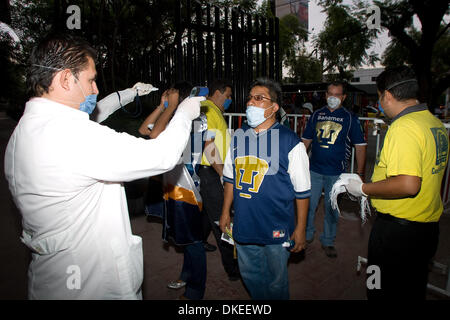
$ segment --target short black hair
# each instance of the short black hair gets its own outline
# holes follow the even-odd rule
[[[173,85],[170,87],[178,90],[179,96],[179,103],[189,96],[193,87],[193,86],[190,82],[182,80],[177,82]]]
[[[280,101],[281,103],[281,91],[282,93],[281,87],[277,82],[271,79],[267,78],[259,78],[250,84],[249,93],[254,87],[259,86],[261,86],[267,88],[272,101],[275,102],[281,106]]]
[[[88,42],[81,38],[66,34],[52,34],[47,36],[34,47],[30,56],[27,74],[27,80],[28,88],[34,96],[41,96],[48,91],[55,73],[64,69],[70,69],[75,77],[88,66],[88,57],[90,57],[96,62],[97,51],[91,47]]]
[[[377,89],[382,95],[386,90],[391,93],[396,100],[401,101],[412,99],[417,99],[418,95],[419,88],[416,76],[413,70],[406,66],[398,66],[400,67],[391,68],[387,69],[380,74],[376,80]]]
[[[342,94],[345,95],[346,95],[347,91],[347,83],[343,81],[333,81],[329,83],[327,87],[327,93],[330,86],[336,86],[334,87],[341,86],[342,88]]]
[[[264,78],[258,78],[253,82],[251,84],[249,89],[249,93],[255,86],[260,86],[264,87],[268,89],[271,100],[279,105],[279,109],[276,113],[276,117],[277,121],[281,121],[281,99],[282,91],[281,87],[279,83],[271,79],[262,77]]]
[[[214,94],[216,90],[220,90],[218,91],[223,94],[225,91],[227,87],[233,89],[233,87],[230,81],[226,79],[217,79],[213,81],[212,82],[208,87],[209,92],[209,96],[215,95]]]

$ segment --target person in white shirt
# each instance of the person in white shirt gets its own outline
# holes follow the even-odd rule
[[[147,140],[116,132],[89,119],[89,115],[95,107],[98,90],[96,84],[95,52],[86,41],[70,36],[45,38],[32,52],[28,80],[34,95],[26,104],[25,111],[10,139],[5,154],[5,173],[12,196],[22,216],[23,226],[22,241],[32,250],[32,260],[29,267],[28,295],[30,299],[142,299],[141,288],[143,277],[143,255],[141,238],[132,234],[123,182],[160,174],[172,169],[179,160],[189,138],[192,120],[199,116],[202,97],[186,99],[181,103],[168,127],[157,139]],[[106,117],[113,109],[105,108],[96,120]]]

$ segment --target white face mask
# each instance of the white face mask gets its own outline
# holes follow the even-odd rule
[[[329,96],[331,97],[328,97],[327,101],[328,105],[331,109],[335,109],[341,104],[341,100],[338,98],[333,96]]]
[[[267,118],[264,115],[266,110],[270,109],[274,107],[274,105],[266,109],[258,107],[252,105],[248,105],[246,111],[246,115],[249,126],[253,128],[257,127],[259,125],[264,122],[273,115],[273,114]]]

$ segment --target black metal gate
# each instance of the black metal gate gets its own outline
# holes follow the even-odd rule
[[[176,12],[176,34],[174,43],[163,51],[150,57],[149,66],[151,83],[158,83],[163,88],[178,80],[186,80],[191,82],[195,85],[207,85],[216,78],[222,78],[230,80],[233,84],[233,103],[230,112],[240,112],[244,111],[245,99],[249,84],[257,77],[265,76],[279,81],[281,77],[281,67],[279,57],[279,23],[278,18],[267,18],[243,12],[235,8],[221,8],[188,0],[179,0]]]

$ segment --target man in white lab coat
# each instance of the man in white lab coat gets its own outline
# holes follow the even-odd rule
[[[30,61],[31,65],[28,80],[34,95],[27,103],[24,114],[12,134],[5,153],[5,171],[11,193],[23,219],[22,241],[32,250],[32,260],[28,272],[29,299],[142,299],[141,288],[143,277],[143,262],[142,241],[140,237],[132,235],[123,182],[159,174],[172,169],[179,160],[188,140],[191,128],[191,121],[198,116],[201,97],[187,99],[181,103],[168,127],[157,139],[145,140],[112,130],[88,119],[95,106],[98,90],[96,84],[95,51],[83,40],[67,36],[44,39],[32,52]],[[104,111],[97,119],[101,120],[106,116]]]

